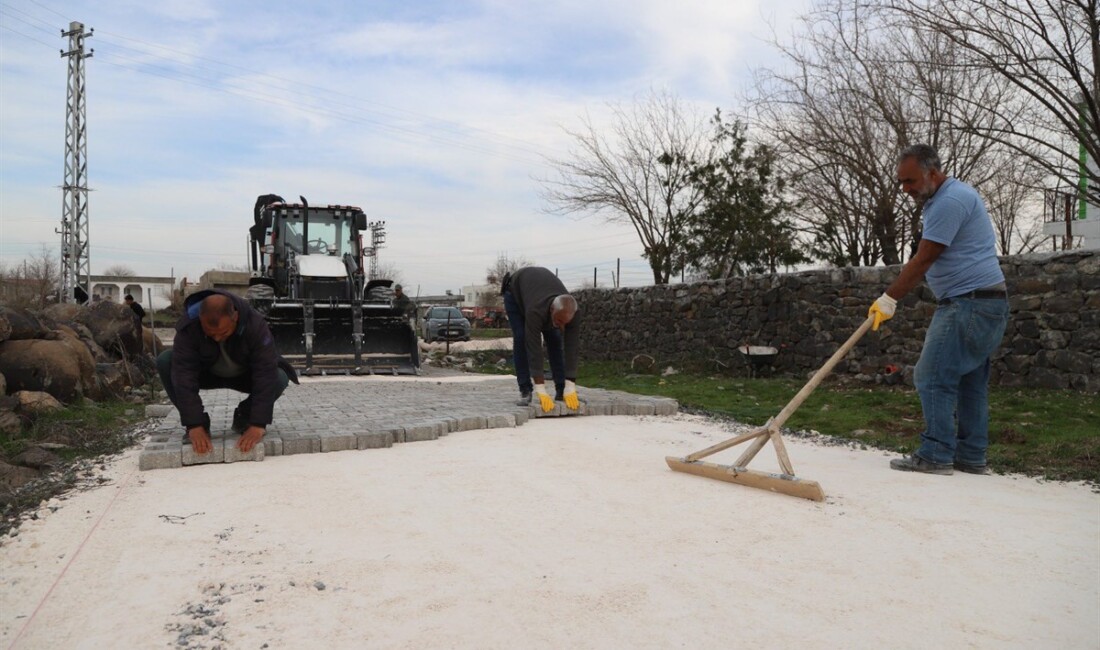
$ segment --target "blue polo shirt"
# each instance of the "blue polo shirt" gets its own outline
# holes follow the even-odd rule
[[[923,207],[923,238],[947,246],[927,271],[925,279],[937,298],[941,300],[1002,283],[1004,279],[996,254],[996,237],[983,201],[975,189],[967,184],[949,177]]]

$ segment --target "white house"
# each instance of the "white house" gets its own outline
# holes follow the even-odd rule
[[[129,294],[133,296],[135,301],[147,308],[151,307],[155,310],[160,310],[170,305],[176,280],[172,277],[137,276],[90,275],[91,292],[93,301],[97,295],[101,299],[122,303],[125,295]]]

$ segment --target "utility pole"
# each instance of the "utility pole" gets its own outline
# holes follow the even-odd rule
[[[78,288],[82,289],[86,300],[91,294],[88,209],[86,117],[84,59],[93,57],[94,50],[84,52],[84,38],[93,36],[94,28],[85,33],[83,23],[72,21],[68,31],[62,31],[62,36],[69,38],[69,50],[61,52],[61,58],[68,58],[67,109],[63,195],[63,213],[61,227],[61,273],[59,302],[75,302]]]

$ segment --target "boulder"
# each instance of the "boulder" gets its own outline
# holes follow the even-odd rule
[[[140,379],[140,377],[133,378],[124,360],[112,363],[96,363],[97,389],[94,393],[101,399],[108,397],[120,398],[125,392],[126,387],[134,384],[135,379]]]
[[[13,465],[0,461],[0,503],[7,502],[14,491],[29,482],[38,478],[39,474],[38,472],[30,468]]]
[[[73,339],[55,340],[11,340],[0,342],[0,371],[6,378],[8,391],[13,392],[25,390],[46,392],[64,403],[70,403],[80,398],[87,392],[94,391],[96,384],[94,359],[85,345]]]
[[[127,305],[104,301],[86,304],[75,317],[73,321],[86,326],[90,331],[96,343],[105,350],[127,356],[140,355],[142,342],[139,337],[133,311]]]
[[[22,427],[22,420],[13,410],[7,409],[0,409],[0,434],[13,435],[19,433]]]
[[[0,341],[7,340],[20,340],[53,338],[51,330],[46,327],[37,316],[25,310],[12,308],[0,305],[0,335],[6,332],[6,336],[0,336]]]
[[[74,303],[57,303],[45,307],[40,313],[47,318],[59,323],[67,323],[73,321],[82,309],[81,305]]]
[[[38,469],[48,469],[54,466],[61,460],[59,456],[51,452],[36,446],[31,446],[19,454],[12,458],[12,462],[17,465]]]
[[[13,397],[17,399],[19,403],[16,409],[18,413],[31,416],[36,416],[45,413],[62,409],[63,405],[58,400],[48,393],[39,391],[29,391],[25,390],[14,393]]]
[[[90,331],[86,326],[75,322],[57,324],[57,331],[61,339],[68,337],[77,340],[85,345],[91,353],[96,363],[107,362],[113,360],[106,352],[94,339]]]
[[[4,375],[0,372],[0,397],[1,397],[7,394],[6,389],[7,384]]]

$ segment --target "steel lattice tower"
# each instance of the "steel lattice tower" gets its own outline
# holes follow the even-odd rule
[[[88,209],[86,120],[84,59],[92,57],[94,50],[84,53],[84,39],[93,35],[94,29],[85,34],[83,24],[75,21],[70,23],[69,31],[62,31],[62,37],[69,37],[69,50],[61,52],[61,56],[68,59],[67,112],[65,145],[66,149],[63,186],[63,212],[61,228],[61,255],[60,302],[75,302],[78,288],[82,289],[85,301],[90,294],[90,265]]]

